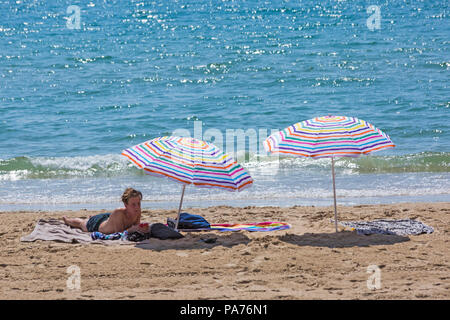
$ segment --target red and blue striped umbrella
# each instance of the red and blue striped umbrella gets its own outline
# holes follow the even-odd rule
[[[180,215],[182,202],[184,194],[185,186],[191,184],[198,187],[219,188],[231,191],[240,191],[252,185],[253,180],[246,170],[231,157],[223,152],[213,144],[193,138],[166,136],[153,139],[134,146],[123,151],[122,154],[126,157],[137,167],[144,170],[145,173],[161,177],[166,177],[172,180],[183,184],[182,195],[179,210]]]
[[[334,157],[358,157],[362,155],[387,148],[395,147],[389,136],[366,121],[354,117],[338,116],[323,116],[296,123],[284,129],[269,136],[264,142],[264,147],[266,151],[273,153],[316,158],[322,158],[327,157],[331,157],[334,199],[335,221],[335,227],[337,233],[337,216],[335,183],[334,162]]]
[[[273,134],[264,141],[264,147],[268,152],[317,158],[330,157],[355,157],[375,151],[395,146],[387,135],[369,123],[354,117],[336,116],[323,116],[300,122],[292,125],[279,132]]]

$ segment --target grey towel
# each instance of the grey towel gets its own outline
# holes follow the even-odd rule
[[[40,218],[31,234],[30,234],[19,239],[23,242],[32,242],[38,240],[56,241],[68,243],[95,243],[111,245],[112,244],[135,244],[135,242],[124,240],[113,241],[109,240],[93,240],[91,237],[91,233],[82,231],[82,230],[65,225],[63,221],[54,219],[45,220]]]
[[[385,234],[405,236],[406,235],[416,235],[424,233],[430,233],[435,232],[433,228],[422,223],[422,222],[410,219],[393,220],[389,220],[379,219],[381,220],[367,221],[359,221],[339,222],[339,224],[345,227],[349,227],[354,228],[357,232],[357,234]]]

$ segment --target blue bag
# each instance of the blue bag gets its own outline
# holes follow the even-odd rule
[[[184,212],[180,214],[180,220],[178,226],[179,229],[189,229],[206,228],[210,228],[210,224],[206,219],[199,215],[190,214],[186,212]]]

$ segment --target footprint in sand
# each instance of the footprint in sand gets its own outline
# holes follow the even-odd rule
[[[249,264],[256,269],[253,270],[253,271],[258,270],[259,272],[259,269],[257,269],[258,266],[265,261],[269,260],[269,258],[263,255],[255,257],[256,258]]]
[[[229,264],[225,264],[224,267],[230,268],[234,268],[238,266],[237,264],[233,263],[227,263]]]
[[[177,252],[176,255],[180,257],[187,257],[190,255],[188,253],[184,252]]]

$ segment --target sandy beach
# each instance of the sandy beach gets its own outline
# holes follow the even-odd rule
[[[239,208],[224,206],[184,210],[204,217],[211,223],[244,223],[268,221],[290,222],[292,229],[268,232],[188,232],[183,239],[175,240],[150,239],[145,245],[126,245],[72,244],[49,241],[21,242],[20,237],[30,234],[39,219],[60,218],[64,215],[75,217],[86,217],[101,211],[31,212],[1,212],[0,239],[0,299],[235,299],[450,299],[449,257],[450,203],[400,203],[389,205],[338,206],[339,217],[342,221],[405,218],[416,219],[434,228],[434,233],[411,236],[375,235],[366,236],[342,229],[337,235],[334,230],[332,207],[295,206],[287,208],[273,207],[249,207]],[[176,210],[143,210],[142,221],[166,223],[166,217],[176,217]],[[67,288],[69,266],[76,266],[80,272],[80,290]],[[369,266],[376,266],[380,272],[379,288],[368,288],[368,279],[374,274],[367,271]],[[206,243],[200,239],[216,238],[215,243]]]

